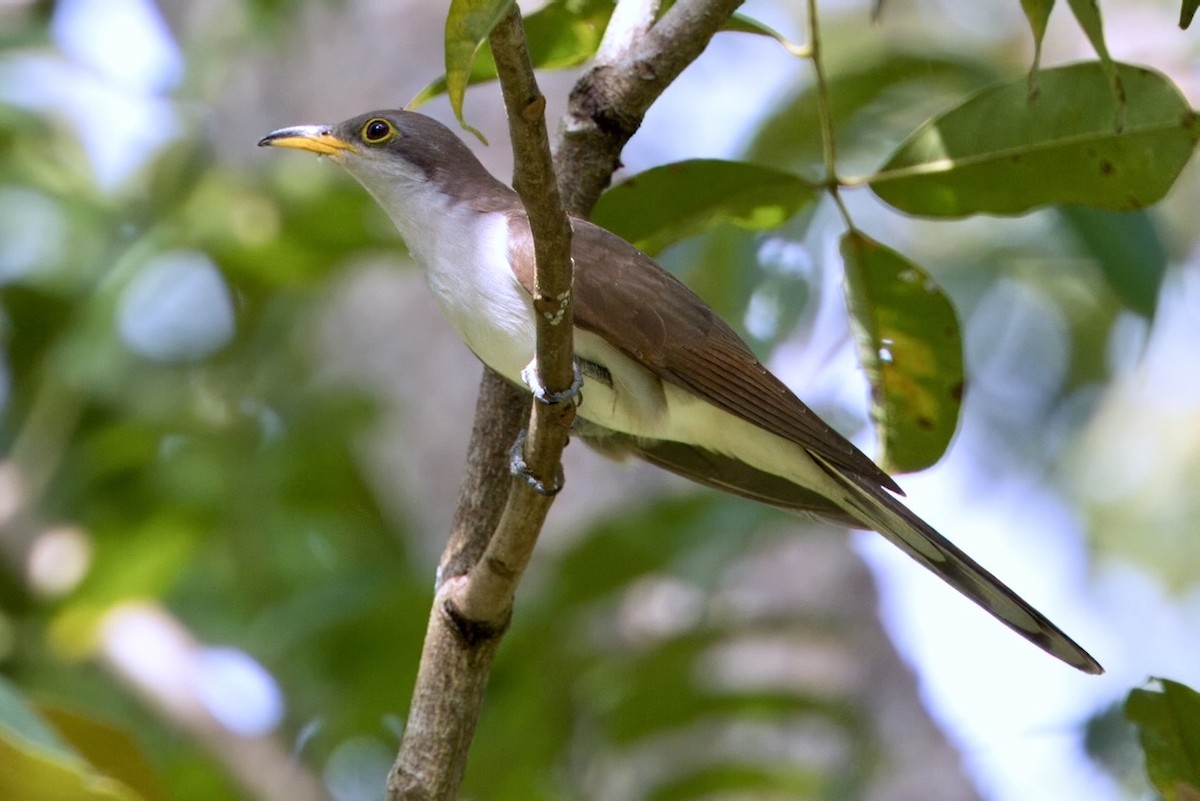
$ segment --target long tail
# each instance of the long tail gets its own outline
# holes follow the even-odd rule
[[[1103,674],[1103,669],[1097,661],[1049,620],[967,555],[912,512],[884,489],[859,476],[845,472],[814,453],[813,458],[845,491],[845,508],[869,527],[881,533],[902,550],[1023,637],[1064,662],[1088,674]]]
[[[1091,674],[1103,673],[1102,666],[1049,620],[869,478],[844,471],[810,450],[810,455],[844,492],[835,499],[807,489],[786,479],[756,469],[736,459],[682,443],[641,439],[595,427],[576,419],[577,431],[594,447],[610,456],[635,455],[663,468],[703,484],[784,509],[811,513],[843,524],[875,529],[898,547],[1030,642],[1075,668]]]

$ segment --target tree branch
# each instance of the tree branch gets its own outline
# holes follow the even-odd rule
[[[509,621],[516,588],[527,565],[554,496],[537,492],[528,481],[499,474],[510,462],[500,451],[514,441],[514,423],[528,403],[520,389],[512,388],[507,395],[495,383],[503,380],[488,371],[483,381],[471,449],[471,467],[456,516],[455,528],[440,565],[438,585],[405,734],[388,782],[389,799],[453,800],[460,784],[496,648]],[[537,378],[550,394],[568,391],[574,380],[571,301],[570,223],[559,200],[544,117],[545,100],[536,85],[519,10],[514,5],[489,36],[508,112],[515,167],[513,183],[526,207],[534,237],[536,259],[534,297],[537,331]],[[561,456],[574,415],[574,401],[555,404],[533,403],[522,456],[529,471],[547,486],[557,486]],[[502,422],[492,427],[493,416]]]
[[[464,479],[450,537],[442,557],[416,681],[398,755],[388,777],[388,801],[429,801],[454,798],[465,770],[469,747],[482,705],[491,663],[500,640],[498,635],[482,638],[465,630],[446,602],[446,584],[468,573],[483,554],[505,506],[511,481],[507,454],[525,418],[528,394],[485,367],[482,377]]]
[[[507,110],[514,157],[514,185],[522,199],[532,228],[536,260],[533,304],[536,317],[536,373],[540,383],[551,395],[569,391],[574,379],[571,247],[571,223],[563,210],[555,178],[545,122],[545,99],[538,88],[526,44],[520,10],[514,4],[489,36]],[[528,481],[517,478],[498,528],[483,556],[467,580],[455,588],[453,601],[466,619],[497,625],[508,618],[517,584],[529,560],[554,494],[536,491]],[[555,404],[533,403],[522,456],[529,470],[545,487],[557,487],[561,456],[575,412],[573,400]]]
[[[573,214],[586,217],[620,165],[620,152],[639,127],[648,108],[701,52],[744,0],[679,0],[644,34],[632,27],[635,38],[626,49],[606,42],[605,53],[615,55],[615,61],[599,61],[578,81],[572,92],[556,156],[556,165],[565,206]]]
[[[609,64],[616,63],[622,60],[628,52],[652,27],[660,7],[660,0],[621,0],[614,9],[595,56],[595,62]]]
[[[570,224],[562,206],[581,216],[587,213],[619,164],[619,153],[653,101],[703,49],[742,0],[681,0],[656,24],[650,27],[645,12],[654,2],[643,4],[605,38],[604,57],[576,86],[557,156],[552,164],[544,119],[545,102],[534,80],[520,16],[515,4],[489,37],[508,111],[515,160],[514,183],[527,209],[533,231],[537,261],[534,304],[537,315],[537,369],[541,383],[550,393],[566,390],[573,381],[570,240]],[[450,540],[440,562],[437,588],[405,732],[388,781],[388,801],[453,801],[461,781],[494,655],[510,618],[514,595],[552,500],[509,474],[507,454],[528,406],[527,395],[485,368],[465,479]],[[522,455],[532,474],[553,485],[575,406],[534,403]]]

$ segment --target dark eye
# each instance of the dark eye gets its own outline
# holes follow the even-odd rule
[[[391,123],[383,119],[377,118],[368,121],[364,126],[362,133],[364,141],[369,144],[379,144],[384,142],[391,138],[394,133],[394,129]]]

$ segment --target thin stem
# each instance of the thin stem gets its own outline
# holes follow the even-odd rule
[[[822,57],[822,47],[817,0],[807,0],[807,13],[810,39],[808,49],[813,66],[817,91],[818,113],[822,142],[822,150],[825,173],[825,187],[848,228],[854,231],[855,227],[839,192],[840,184],[836,168],[837,158],[832,109]]]

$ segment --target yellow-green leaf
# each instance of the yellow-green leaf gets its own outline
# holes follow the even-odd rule
[[[612,0],[587,0],[580,2],[569,0],[555,0],[523,19],[532,65],[537,69],[565,69],[583,63],[596,52],[613,9]],[[496,79],[495,63],[486,36],[475,56],[466,79],[467,86]],[[407,106],[413,109],[448,90],[447,76],[443,75],[423,88]]]
[[[27,801],[142,801],[139,796],[122,783],[99,774],[66,744],[63,740],[21,696],[17,689],[6,681],[0,680],[0,799],[17,799]]]
[[[774,40],[790,54],[799,58],[806,58],[810,52],[807,46],[792,42],[781,33],[773,28],[759,21],[740,13],[734,13],[721,29],[727,32],[737,32],[763,36]]]
[[[617,233],[641,249],[652,254],[679,240],[701,232],[721,222],[730,222],[749,229],[767,229],[780,225],[815,199],[816,193],[808,183],[793,174],[768,167],[744,162],[713,160],[690,160],[657,167],[642,173],[609,190],[602,196],[593,213],[593,221]]]
[[[1190,801],[1200,796],[1200,693],[1180,683],[1161,678],[1153,680],[1157,689],[1135,689],[1129,693],[1125,706],[1125,717],[1138,727],[1140,740],[1145,756],[1147,772],[1152,783],[1167,801]]]
[[[1116,115],[1113,120],[1117,130],[1123,128],[1126,96],[1122,78],[1116,64],[1111,58],[1104,39],[1102,18],[1096,0],[1068,0],[1069,5],[1077,21],[1085,33],[1097,54],[1116,103]]]
[[[1036,92],[1036,76],[1040,66],[1044,36],[1049,17],[1054,5],[1054,0],[1021,0],[1022,7],[1030,26],[1034,41],[1035,52],[1029,78],[1030,93]]]
[[[957,316],[948,298],[922,268],[885,246],[854,230],[844,235],[840,246],[845,265],[847,298],[858,351],[872,389],[872,413],[882,444],[882,466],[892,472],[911,472],[932,466],[946,450],[957,426],[964,384],[961,335]]]
[[[95,773],[81,760],[68,760],[47,752],[37,750],[0,735],[0,798],[34,801],[140,801],[140,797],[123,784]]]
[[[1200,4],[1200,0],[1183,0],[1181,10],[1179,24],[1180,28],[1185,29],[1189,27],[1196,12]]]
[[[95,768],[112,778],[120,781],[149,801],[166,801],[168,794],[161,780],[142,752],[133,736],[127,731],[74,710],[56,706],[42,706],[40,712],[59,734]]]
[[[982,90],[955,108],[923,125],[899,147],[877,174],[867,179],[875,193],[894,207],[912,214],[953,217],[979,213],[1018,214],[1039,206],[1071,203],[1116,211],[1144,208],[1165,195],[1190,157],[1200,130],[1196,116],[1176,87],[1165,76],[1145,68],[1118,65],[1128,95],[1124,129],[1116,131],[1113,124],[1118,104],[1112,96],[1102,67],[1094,61],[1042,71],[1038,96],[1030,98],[1021,79]]]
[[[515,0],[451,0],[445,26],[444,40],[447,90],[452,108],[459,122],[466,128],[470,129],[463,116],[463,100],[477,53],[493,29]]]

